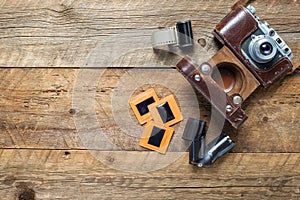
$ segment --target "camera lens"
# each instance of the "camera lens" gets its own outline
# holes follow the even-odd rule
[[[261,35],[257,36],[253,36],[248,48],[249,52],[250,55],[253,60],[258,63],[267,63],[271,61],[276,55],[277,51],[276,44],[275,40],[274,40],[270,37],[266,35]]]
[[[260,52],[264,55],[270,55],[272,53],[273,49],[272,45],[268,42],[265,42],[261,44],[260,48]]]

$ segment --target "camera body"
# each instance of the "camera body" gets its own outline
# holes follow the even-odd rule
[[[213,33],[215,37],[223,46],[211,59],[204,63],[197,65],[191,58],[187,56],[180,61],[177,65],[178,70],[225,118],[229,122],[237,129],[247,118],[246,114],[242,108],[242,103],[261,85],[266,87],[285,75],[293,68],[291,61],[293,57],[290,49],[279,35],[266,22],[262,23],[258,17],[254,16],[256,11],[251,5],[246,8],[242,6],[238,6],[231,11],[216,27]],[[212,93],[217,97],[213,98]],[[222,96],[225,98],[217,98]]]
[[[256,11],[250,4],[247,8],[240,6],[230,12],[216,27],[213,33],[216,39],[231,50],[237,57],[254,75],[261,84],[266,87],[284,75],[292,69],[292,64],[290,60],[293,58],[291,50],[273,28],[271,28],[267,22],[261,22],[259,17],[255,16]]]

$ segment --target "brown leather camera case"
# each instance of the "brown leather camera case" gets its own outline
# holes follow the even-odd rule
[[[241,108],[241,107],[234,104],[231,96],[228,95],[221,86],[219,86],[211,76],[211,70],[209,74],[203,74],[198,68],[200,67],[192,61],[190,57],[186,56],[177,64],[177,68],[179,72],[181,72],[184,77],[189,81],[191,85],[195,87],[219,112],[231,123],[233,127],[238,128],[247,118],[246,114]],[[225,102],[220,98],[211,98],[212,91],[215,94],[220,94],[220,96],[225,96]],[[233,109],[230,111],[226,111],[226,106],[229,106]],[[203,65],[209,65],[211,69],[213,69],[214,66],[212,66],[208,63],[203,63]]]
[[[241,107],[242,104],[260,85],[267,86],[284,75],[292,69],[292,63],[288,58],[283,57],[268,70],[264,71],[257,68],[250,63],[242,54],[242,43],[248,38],[259,28],[258,23],[249,10],[242,6],[237,6],[217,25],[213,33],[217,40],[224,45],[207,63],[203,63],[199,66],[187,56],[177,64],[177,68],[190,83],[231,123],[233,127],[238,128],[247,118]],[[226,98],[217,98],[220,97]]]

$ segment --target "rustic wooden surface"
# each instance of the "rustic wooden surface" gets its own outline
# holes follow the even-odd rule
[[[128,108],[120,107],[113,108],[112,99],[118,90],[120,96],[141,91],[151,86],[155,87],[160,98],[173,92],[166,87],[157,85],[138,86],[135,91],[131,91],[132,84],[125,87],[119,84],[126,75],[139,73],[146,77],[158,71],[162,74],[167,74],[171,84],[176,84],[184,81],[170,65],[166,67],[137,69],[132,67],[152,66],[161,63],[160,58],[149,48],[128,53],[114,61],[108,66],[98,66],[97,70],[89,67],[88,59],[98,45],[118,34],[135,31],[153,31],[160,27],[172,26],[176,21],[189,18],[193,21],[195,39],[206,40],[205,49],[212,53],[217,52],[217,47],[210,33],[217,22],[225,16],[235,1],[120,1],[95,1],[73,0],[35,1],[1,0],[0,5],[0,78],[0,118],[0,199],[110,199],[122,198],[173,199],[296,199],[300,199],[300,162],[299,109],[300,85],[299,72],[295,72],[268,88],[257,92],[247,101],[248,106],[246,111],[249,118],[241,128],[230,135],[238,142],[236,148],[217,162],[211,169],[198,169],[189,165],[186,153],[172,164],[156,171],[144,173],[136,173],[117,170],[106,164],[119,162],[125,152],[130,159],[125,162],[133,163],[136,156],[150,153],[138,146],[138,138],[126,136],[114,120],[114,113],[123,113]],[[300,65],[300,26],[299,1],[267,0],[250,1],[257,9],[258,15],[269,22],[287,42],[293,50],[295,68]],[[110,150],[87,150],[78,133],[78,117],[89,119],[90,111],[77,109],[75,102],[83,96],[78,95],[95,95],[96,117],[101,123],[102,128],[123,152]],[[96,84],[76,85],[82,73],[97,75],[101,69],[104,72]],[[210,106],[198,95],[200,114],[201,118],[210,120]],[[179,102],[188,101],[190,93],[180,89],[177,96]],[[111,157],[106,163],[101,162],[94,156],[102,153]],[[183,114],[189,116],[197,106],[193,105],[189,108],[184,103],[182,109],[191,110]],[[126,50],[123,36],[120,40],[120,51]],[[87,127],[86,134],[96,132],[97,127]],[[172,63],[172,56],[164,55],[165,63]],[[171,148],[170,156],[176,154],[177,148]],[[140,40],[149,40],[146,33]]]

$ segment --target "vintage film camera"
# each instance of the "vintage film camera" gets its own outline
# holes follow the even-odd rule
[[[187,56],[177,64],[177,68],[184,76],[236,129],[248,118],[241,107],[243,102],[261,85],[266,87],[286,74],[293,68],[291,61],[293,57],[291,50],[283,40],[269,24],[265,22],[261,22],[259,18],[253,15],[257,12],[250,4],[247,8],[240,6],[235,8],[218,24],[213,32],[214,37],[224,46],[207,62],[203,63],[199,66],[192,59]],[[211,90],[225,96],[224,100],[217,98],[211,98],[210,94]]]

